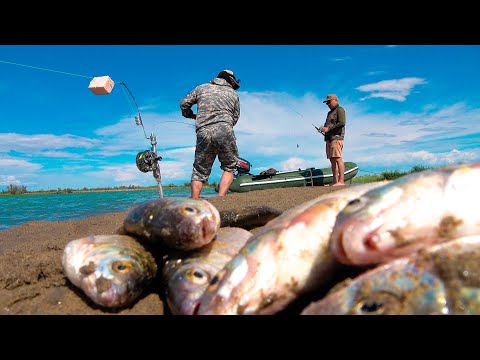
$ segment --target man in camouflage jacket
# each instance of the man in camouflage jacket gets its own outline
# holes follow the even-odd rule
[[[217,155],[223,171],[219,185],[218,196],[225,196],[233,180],[238,157],[238,149],[236,143],[236,139],[233,128],[236,124],[240,116],[240,106],[239,97],[235,90],[239,89],[239,81],[231,70],[224,70],[219,73],[216,78],[207,83],[199,85],[180,101],[180,106],[183,117],[195,119],[196,125],[196,143],[195,156],[191,179],[191,198],[198,199],[201,193],[203,184],[208,182],[213,164]],[[198,113],[194,114],[191,108],[196,103]]]

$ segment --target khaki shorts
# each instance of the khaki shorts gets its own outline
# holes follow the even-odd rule
[[[329,159],[335,157],[340,157],[340,159],[343,155],[343,140],[335,140],[335,139],[330,142],[328,140],[326,143],[326,153],[327,159]]]

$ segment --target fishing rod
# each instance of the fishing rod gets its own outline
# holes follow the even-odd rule
[[[135,124],[142,127],[146,139],[150,140],[151,145],[151,149],[138,153],[136,157],[136,164],[138,169],[143,172],[153,171],[153,176],[157,182],[159,197],[163,198],[164,195],[161,180],[161,176],[160,167],[158,162],[162,160],[162,157],[158,155],[156,146],[157,144],[156,136],[153,132],[148,136],[147,136],[142,120],[139,108],[135,98],[125,82],[119,82],[129,93],[135,104],[137,111],[135,118]],[[99,95],[109,94],[113,89],[115,82],[108,76],[102,76],[98,77],[93,77],[89,85],[89,88],[94,94]],[[8,61],[0,60],[1,63],[31,68],[39,70],[54,72],[72,76],[76,76],[86,78],[92,78],[89,76],[51,69]]]
[[[161,181],[161,173],[159,163],[162,159],[162,157],[158,155],[157,148],[157,142],[155,134],[153,132],[148,136],[147,136],[143,123],[139,108],[137,103],[132,93],[128,87],[125,82],[119,82],[120,85],[124,86],[132,98],[135,104],[137,110],[137,114],[135,117],[135,122],[137,126],[142,126],[143,131],[146,139],[150,141],[151,145],[151,149],[143,151],[138,153],[136,157],[136,165],[138,169],[142,172],[146,173],[152,170],[154,179],[157,180],[159,197],[162,198],[164,197],[162,184]]]

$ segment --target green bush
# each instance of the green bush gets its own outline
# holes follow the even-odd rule
[[[8,193],[14,195],[23,194],[27,192],[27,190],[26,186],[20,185],[10,184],[7,188],[7,189],[1,192]]]
[[[404,171],[402,172],[398,170],[390,171],[391,170],[383,171],[380,175],[376,175],[378,174],[355,177],[352,180],[353,183],[364,183],[380,181],[387,180],[394,180],[399,178],[405,175],[426,170],[431,169],[431,167],[419,165],[415,165],[408,171]]]

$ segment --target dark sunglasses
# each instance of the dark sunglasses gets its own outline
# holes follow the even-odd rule
[[[330,104],[332,100],[329,100],[325,102],[328,106]]]

